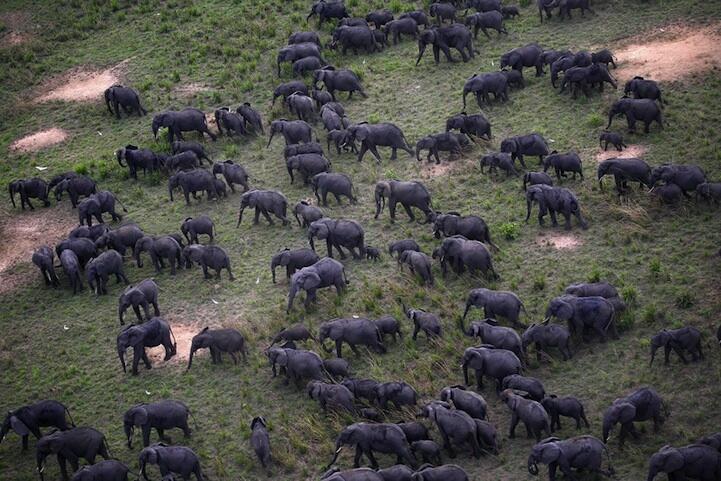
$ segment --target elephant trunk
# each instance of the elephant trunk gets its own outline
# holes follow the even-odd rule
[[[652,463],[649,468],[648,476],[647,477],[647,481],[651,481],[655,478],[659,471],[657,467]],[[669,476],[670,478],[670,473]]]
[[[10,183],[8,189],[9,193],[13,207],[14,209],[16,206],[14,199],[14,189],[12,183]]]
[[[189,355],[189,360],[188,365],[186,371],[190,369],[192,365],[192,361],[195,353],[197,351],[197,347],[192,346]]]
[[[462,366],[461,365],[463,372],[464,379],[464,383],[466,386],[469,385],[468,368],[468,361],[464,359]]]
[[[280,264],[281,263],[274,258],[271,261],[271,266],[270,264],[272,275],[272,281],[275,285],[276,281],[276,274],[275,276],[276,269]]]
[[[539,472],[539,471],[535,457],[536,456],[530,455],[528,459],[527,466],[528,472],[532,475],[537,476]]]
[[[380,214],[383,210],[385,206],[385,196],[384,196],[380,193],[376,193],[375,195],[376,211],[374,218],[377,219]]]
[[[613,424],[610,420],[604,417],[603,424],[602,435],[602,439],[604,443],[604,444],[608,442],[609,435]]]
[[[127,445],[129,449],[132,449],[132,441],[134,432],[134,428],[133,424],[129,423],[125,423],[124,426],[124,430],[127,440]]]
[[[651,357],[649,365],[649,367],[652,366],[653,363],[655,358],[655,355],[657,351],[660,346],[651,345]]]
[[[240,226],[242,219],[243,212],[245,208],[246,207],[242,206],[241,207],[239,211],[238,221],[236,227],[237,228]]]
[[[470,329],[467,331],[464,324],[465,319],[471,305],[470,303],[467,303],[464,313],[464,315],[460,318],[459,322],[459,326],[463,334],[467,336],[472,337],[472,333]]]
[[[421,59],[426,48],[426,44],[421,41],[419,41],[419,52],[416,63],[415,62],[416,67],[419,63]]]
[[[333,458],[332,459],[325,469],[326,470],[330,469],[330,468],[336,461],[342,449],[342,442],[339,438],[336,443],[336,447]]]
[[[273,138],[275,133],[274,129],[271,128],[271,131],[269,139],[267,144],[266,147],[267,148],[269,147],[271,142]],[[275,102],[275,97],[274,100]]]
[[[613,118],[615,114],[612,109],[611,113],[610,111],[609,114],[609,118],[608,123],[606,129],[607,130],[610,128]]]
[[[173,186],[171,182],[169,181],[168,189],[169,193],[170,200],[171,202],[174,200],[173,193]]]
[[[298,291],[298,288],[295,282],[292,282],[291,288],[290,288],[288,296],[287,310],[285,311],[288,313],[290,312],[294,299]]]
[[[116,152],[116,154],[117,160],[120,166],[124,168],[127,167],[127,164],[123,164],[123,162],[122,161],[125,154],[125,149],[121,149]]]
[[[309,244],[312,250],[315,252],[314,237],[309,231],[308,237],[309,243]]]
[[[123,304],[125,303],[119,303],[118,310],[119,321],[120,325],[124,325],[124,314],[128,306]]]
[[[126,373],[125,353],[125,349],[123,347],[119,346],[118,346],[117,350],[119,359],[121,363],[122,369],[123,367],[123,372]]]
[[[529,219],[531,214],[531,209],[532,203],[531,201],[527,199],[526,204],[527,202],[527,215],[525,219],[525,222],[528,222]]]
[[[291,165],[288,164],[287,166],[287,170],[290,178],[291,179],[291,183],[295,182],[294,181],[293,169],[292,169]]]
[[[294,210],[293,215],[294,213],[294,217],[295,217],[299,227],[302,227],[302,225],[298,215],[297,211]]]

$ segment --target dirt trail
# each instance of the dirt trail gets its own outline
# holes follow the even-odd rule
[[[10,146],[11,151],[21,152],[25,153],[38,151],[48,147],[62,142],[66,140],[69,134],[64,130],[59,128],[54,127],[49,129],[30,134],[14,141]]]

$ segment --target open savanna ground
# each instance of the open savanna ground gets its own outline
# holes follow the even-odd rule
[[[62,240],[78,221],[68,199],[24,213],[0,202],[0,408],[7,410],[41,399],[56,399],[68,406],[77,425],[92,426],[106,435],[113,455],[136,471],[138,449],[126,449],[121,414],[133,404],[168,398],[186,401],[197,420],[190,440],[171,430],[174,442],[186,444],[200,455],[205,472],[212,480],[267,479],[248,444],[250,419],[261,414],[268,420],[274,458],[270,476],[275,479],[317,479],[332,456],[336,434],[354,419],[348,415],[324,414],[306,394],[273,378],[263,351],[279,328],[301,321],[315,330],[322,321],[336,317],[393,315],[412,331],[398,301],[439,314],[445,328],[443,339],[389,342],[387,354],[347,352],[354,375],[383,381],[405,380],[426,400],[436,398],[442,387],[463,382],[459,362],[463,349],[475,343],[457,329],[469,289],[483,286],[517,292],[527,308],[526,323],[542,321],[548,302],[571,283],[605,279],[618,287],[630,307],[619,321],[621,340],[575,346],[572,361],[530,362],[526,374],[541,379],[550,393],[578,396],[585,403],[593,435],[600,437],[602,412],[614,399],[642,385],[655,387],[672,413],[658,434],[643,422],[640,438],[619,449],[616,436],[608,443],[618,479],[632,481],[644,478],[649,456],[665,444],[684,445],[721,427],[721,356],[714,338],[721,308],[720,269],[721,219],[718,208],[686,199],[676,207],[663,206],[644,189],[618,199],[608,180],[603,191],[596,180],[599,132],[605,127],[609,105],[622,94],[623,83],[638,73],[659,79],[666,99],[664,131],[654,125],[650,134],[626,134],[626,143],[652,166],[670,162],[699,164],[711,180],[721,180],[719,35],[721,31],[721,2],[704,0],[593,0],[594,14],[540,23],[534,6],[523,7],[521,17],[505,22],[510,34],[474,42],[480,53],[468,63],[434,64],[429,51],[416,68],[417,43],[408,40],[379,53],[351,56],[328,50],[323,54],[334,66],[352,68],[362,79],[368,98],[341,99],[352,121],[394,121],[411,141],[444,130],[445,118],[460,111],[463,82],[473,73],[497,70],[501,53],[535,40],[545,48],[612,49],[619,59],[619,87],[574,100],[552,88],[547,74],[538,79],[526,68],[526,89],[510,91],[510,101],[483,108],[493,127],[493,141],[476,146],[457,160],[434,168],[401,152],[395,162],[382,147],[383,162],[328,153],[334,170],[352,176],[360,202],[324,208],[329,216],[360,221],[368,243],[385,252],[380,262],[344,260],[351,285],[343,297],[322,289],[318,303],[306,314],[299,302],[289,316],[285,311],[287,287],[283,272],[272,285],[268,260],[277,249],[308,246],[303,228],[251,224],[249,211],[237,229],[238,193],[217,201],[170,202],[164,174],[131,179],[113,154],[127,143],[167,151],[165,142],[154,142],[150,126],[153,113],[190,106],[208,111],[249,101],[269,120],[289,116],[279,101],[271,108],[271,89],[292,76],[286,64],[277,79],[274,56],[292,31],[316,28],[305,21],[311,0],[26,1],[4,0],[0,12],[0,182],[73,170],[92,176],[102,189],[113,190],[129,209],[126,219],[151,234],[177,233],[184,218],[206,213],[215,220],[218,244],[228,250],[237,280],[204,280],[199,269],[156,274],[148,261],[142,269],[126,259],[126,273],[132,283],[151,277],[161,286],[160,307],[178,339],[180,355],[167,363],[154,356],[154,368],[135,377],[123,373],[116,356],[117,299],[123,287],[111,282],[109,295],[98,297],[86,290],[74,297],[63,276],[61,289],[46,288],[30,259],[33,248]],[[386,211],[374,221],[373,186],[380,179],[422,180],[432,193],[434,209],[483,216],[499,249],[493,258],[501,280],[437,275],[435,288],[422,286],[385,253],[388,242],[413,236],[428,255],[438,243],[427,224],[408,223],[401,209],[393,225]],[[539,131],[558,151],[577,150],[583,161],[585,180],[563,180],[579,197],[589,230],[539,227],[534,215],[525,224],[526,205],[520,179],[481,174],[477,159],[486,151],[497,150],[503,137]],[[253,187],[281,190],[293,204],[313,194],[298,181],[291,185],[284,166],[282,139],[266,148],[267,138],[203,140],[213,160],[231,159],[247,167]],[[475,479],[529,480],[525,462],[533,441],[522,436],[508,440],[509,412],[488,386],[484,394],[501,437],[501,454],[474,459],[466,450],[454,460]],[[205,326],[238,328],[247,339],[251,354],[247,363],[211,365],[209,355],[201,354],[186,373],[188,339]],[[648,366],[649,336],[656,331],[688,324],[704,332],[705,362]],[[102,90],[116,81],[138,89],[149,116],[114,119],[101,102]],[[32,450],[21,454],[19,438],[11,434],[0,446],[0,479],[24,481],[37,478]],[[384,6],[397,12],[429,6],[416,2],[347,0],[355,17]],[[415,410],[385,413],[390,422],[414,419]],[[45,479],[60,479],[57,463],[49,460]],[[341,468],[352,467],[351,449],[338,458]],[[568,421],[558,436],[578,434]],[[611,129],[625,132],[625,120],[616,119]],[[323,43],[330,40],[331,27],[323,25]],[[526,158],[530,169],[536,169],[537,158]],[[324,143],[321,123],[313,127]],[[395,461],[380,455],[382,466]],[[306,346],[326,356],[318,345]]]

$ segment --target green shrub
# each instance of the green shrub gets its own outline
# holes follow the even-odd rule
[[[499,229],[500,232],[503,237],[508,240],[513,240],[517,238],[520,234],[520,225],[515,222],[508,222],[501,225]]]
[[[634,286],[626,286],[621,290],[621,295],[625,302],[630,305],[635,304],[637,297],[637,292]]]
[[[382,121],[381,120],[380,114],[376,112],[369,114],[367,121],[371,124],[376,124]]]
[[[403,1],[399,0],[391,0],[388,5],[388,8],[394,13],[399,13],[403,11],[404,7],[405,6]]]
[[[656,320],[660,318],[659,312],[654,304],[646,306],[643,311],[642,318],[643,322],[648,325],[653,324]]]
[[[601,279],[601,274],[600,270],[598,266],[594,266],[591,271],[588,278],[588,282],[595,283],[595,282],[599,282]]]
[[[604,121],[602,117],[599,114],[595,113],[594,114],[590,114],[587,118],[587,122],[588,127],[593,128],[597,128],[603,125]]]
[[[524,8],[529,6],[531,4],[531,0],[519,0],[519,5]]]
[[[88,175],[90,171],[89,167],[86,163],[80,162],[82,163],[79,163],[74,166],[74,170],[77,174],[84,175]]]
[[[631,310],[626,310],[623,314],[617,321],[617,327],[620,333],[621,332],[627,331],[634,327],[635,321],[635,311]]]
[[[678,308],[685,309],[690,308],[695,303],[695,298],[692,292],[688,290],[684,290],[677,295],[675,300],[675,304]]]
[[[546,285],[546,280],[544,275],[543,274],[539,274],[534,278],[533,285],[533,290],[536,291],[542,291],[545,289]]]
[[[659,258],[655,258],[651,260],[649,267],[651,273],[653,277],[655,277],[659,275],[661,271],[661,264]]]

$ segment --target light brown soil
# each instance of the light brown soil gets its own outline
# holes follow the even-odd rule
[[[599,148],[599,150],[595,157],[597,162],[600,162],[612,158],[642,158],[647,152],[646,146],[636,144],[632,144],[620,152],[618,151],[609,144],[609,150],[605,151]]]
[[[721,43],[720,25],[693,29],[687,26],[674,26],[662,28],[644,34],[643,38],[653,37],[652,41],[635,41],[615,53],[619,63],[619,69],[613,73],[622,80],[627,80],[635,76],[640,76],[658,81],[671,81],[721,67],[721,49],[718,48]]]
[[[537,240],[537,244],[543,246],[551,246],[558,250],[574,250],[583,244],[582,240],[576,236],[571,234],[551,234],[542,236]]]
[[[31,134],[16,140],[10,145],[10,150],[18,152],[34,152],[62,142],[67,139],[69,133],[59,128],[51,128],[49,129]]]
[[[83,102],[101,100],[104,92],[107,88],[119,82],[118,71],[122,64],[109,69],[103,70],[74,69],[56,78],[50,80],[38,89],[41,95],[33,100],[38,103],[53,101],[60,101]]]
[[[165,317],[169,322],[177,344],[176,348],[177,354],[167,363],[172,364],[186,364],[188,360],[192,339],[196,335],[204,328],[195,324],[184,322],[172,321],[169,317]],[[164,362],[165,350],[161,345],[155,348],[148,349],[148,355],[151,361],[154,366]],[[197,352],[195,358],[199,360],[209,356],[209,351],[205,349]]]
[[[25,12],[19,11],[9,12],[0,15],[0,20],[6,28],[5,34],[0,37],[0,47],[20,45],[30,40],[32,36],[29,30],[31,29],[31,20],[30,15]]]
[[[214,112],[209,112],[211,113],[206,113],[206,120],[208,127],[208,129],[214,134],[218,136],[219,132],[217,124],[215,117]]]
[[[448,161],[447,157],[441,157],[441,164],[435,164],[435,159],[431,162],[427,162],[423,156],[421,156],[421,162],[417,163],[419,167],[419,175],[423,178],[430,178],[447,175],[455,172],[459,170],[465,170],[470,169],[473,163],[473,159],[461,158],[457,158],[456,160]],[[402,155],[400,151],[398,155]]]

